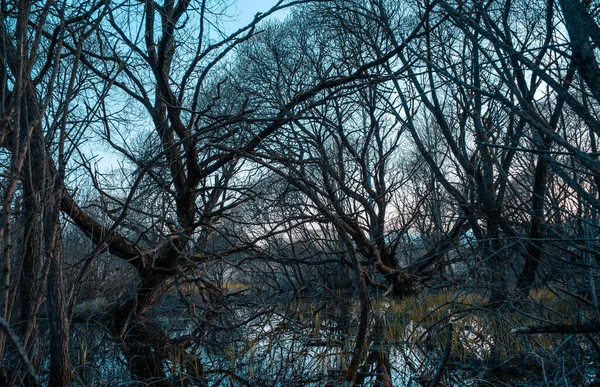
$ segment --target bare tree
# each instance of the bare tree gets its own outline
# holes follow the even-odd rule
[[[307,79],[281,98],[276,105],[269,105],[261,95],[239,95],[227,82],[227,74],[221,65],[241,43],[251,39],[257,32],[260,21],[291,3],[279,3],[269,11],[256,16],[252,23],[230,34],[223,34],[212,25],[219,10],[207,2],[182,2],[124,2],[111,4],[106,17],[92,42],[82,48],[79,57],[82,65],[94,73],[103,86],[97,89],[100,108],[95,114],[101,122],[99,129],[103,141],[122,156],[133,173],[120,179],[129,182],[120,187],[105,187],[96,179],[94,183],[105,204],[105,214],[110,221],[103,222],[84,211],[72,195],[64,195],[61,203],[63,212],[96,244],[134,267],[139,277],[132,294],[128,294],[106,313],[105,320],[114,336],[123,340],[123,347],[132,375],[145,380],[155,380],[158,385],[166,383],[165,363],[171,344],[169,340],[157,340],[157,326],[141,317],[156,305],[180,276],[198,270],[207,260],[203,252],[221,218],[252,194],[245,186],[236,186],[236,177],[245,171],[239,157],[254,152],[263,141],[294,120],[296,112],[327,99],[328,91],[368,76],[368,70],[386,60],[378,58],[345,72]],[[132,124],[133,134],[148,148],[132,149],[127,132]],[[140,121],[135,123],[120,113],[133,113],[129,106],[134,106]],[[147,209],[149,199],[165,210],[158,214]],[[64,45],[73,53],[77,52],[76,46]]]
[[[44,4],[26,1],[13,4],[3,3],[0,31],[2,46],[3,123],[1,143],[10,156],[9,177],[4,185],[3,214],[0,238],[4,244],[4,267],[3,318],[10,321],[13,307],[12,296],[19,294],[20,309],[17,326],[34,367],[39,372],[43,344],[40,340],[39,308],[47,296],[50,337],[50,386],[67,386],[71,379],[70,346],[70,322],[66,312],[67,294],[63,261],[60,210],[66,165],[73,150],[67,138],[78,130],[68,127],[67,118],[71,108],[70,103],[79,90],[78,63],[78,48],[70,54],[63,52],[63,46],[67,40],[77,48],[95,28],[102,15],[102,4],[91,4],[87,7],[73,7],[67,4],[49,1]],[[15,211],[20,211],[20,230],[10,230]],[[13,238],[19,234],[20,246],[15,250]],[[14,383],[18,377],[18,366],[14,371],[10,383]],[[37,384],[35,380],[27,378],[27,384]],[[19,203],[15,194],[20,189]],[[6,355],[2,344],[2,356]]]

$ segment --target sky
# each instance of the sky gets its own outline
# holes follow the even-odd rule
[[[240,25],[249,23],[257,12],[263,12],[269,9],[278,2],[275,0],[238,0],[235,6],[237,12]]]
[[[237,16],[237,23],[232,23],[238,28],[246,25],[252,21],[257,12],[264,12],[268,10],[276,4],[278,0],[239,0],[232,6],[236,12],[231,12]],[[287,9],[276,13],[274,16],[283,18],[287,13]]]

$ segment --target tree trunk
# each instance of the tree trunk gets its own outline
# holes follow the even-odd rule
[[[359,367],[364,356],[367,344],[367,336],[369,323],[370,309],[371,306],[368,295],[364,269],[360,263],[354,251],[352,251],[353,259],[353,266],[356,282],[358,286],[360,302],[360,310],[359,325],[354,349],[350,363],[346,372],[345,381],[345,385],[352,386],[357,376]],[[351,246],[351,244],[348,240],[346,245]]]
[[[171,274],[151,274],[139,282],[136,294],[113,309],[109,314],[109,322],[112,333],[115,338],[122,341],[123,354],[127,361],[132,377],[154,386],[170,386],[165,372],[166,366],[165,362],[169,358],[168,351],[171,342],[169,337],[164,332],[161,327],[144,318],[143,315],[154,307],[172,286],[175,276]]]
[[[47,233],[46,258],[49,265],[48,292],[47,304],[50,328],[50,374],[49,387],[64,387],[68,386],[72,378],[70,355],[70,323],[67,308],[67,293],[63,261],[62,236],[60,221],[60,202],[61,190],[56,183],[48,192],[50,197],[46,202],[46,227]]]
[[[532,216],[529,237],[530,241],[527,247],[524,266],[517,279],[517,288],[521,296],[525,298],[529,295],[531,289],[534,283],[542,254],[542,230],[544,219],[544,204],[548,167],[548,161],[542,157],[539,156],[535,171],[532,198]]]
[[[44,178],[41,166],[43,162],[39,156],[39,149],[43,144],[43,136],[40,144],[40,135],[36,129],[33,137],[29,153],[25,162],[23,185],[24,198],[22,209],[22,216],[23,238],[21,252],[21,274],[18,285],[20,302],[20,322],[17,328],[17,332],[23,339],[28,356],[37,372],[40,361],[39,327],[36,314],[39,296],[38,291],[43,252],[43,230],[42,208],[43,204],[40,197],[40,192],[43,192],[43,186]],[[24,384],[29,384],[28,378]]]

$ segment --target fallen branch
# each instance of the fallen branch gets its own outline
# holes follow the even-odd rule
[[[511,330],[512,333],[519,334],[534,334],[539,333],[562,334],[583,334],[600,333],[600,321],[593,321],[588,323],[574,324],[550,324],[534,326],[528,326],[515,328]]]

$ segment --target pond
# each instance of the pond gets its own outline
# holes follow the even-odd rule
[[[593,385],[598,372],[598,355],[588,338],[576,336],[513,335],[509,330],[524,321],[518,310],[488,311],[481,307],[486,299],[472,294],[459,296],[443,293],[396,300],[385,298],[372,298],[369,310],[369,324],[365,347],[355,381],[355,386],[426,386],[435,384],[448,386],[485,385],[549,385]],[[342,297],[326,299],[273,299],[257,303],[248,298],[211,307],[181,303],[173,296],[154,310],[151,316],[165,331],[174,342],[185,343],[172,350],[165,365],[169,379],[173,385],[200,386],[342,386],[355,348],[360,309],[358,301]],[[76,330],[77,382],[81,385],[146,385],[132,381],[118,345],[98,324],[79,325]]]

